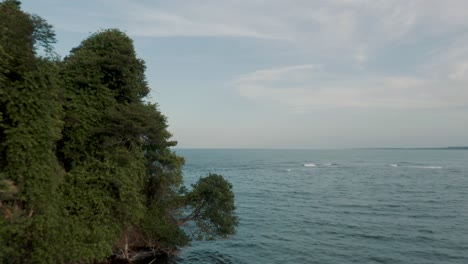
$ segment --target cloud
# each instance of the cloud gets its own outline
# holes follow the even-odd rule
[[[252,20],[247,11],[249,5],[245,3],[231,8],[227,2],[221,4],[217,1],[202,3],[197,2],[173,1],[163,3],[156,1],[147,2],[124,0],[100,0],[93,4],[93,11],[88,10],[87,5],[70,8],[65,5],[61,8],[67,19],[58,24],[59,28],[68,31],[86,33],[95,31],[101,28],[112,27],[120,28],[132,36],[155,37],[236,37],[283,40],[292,40],[284,31],[279,32],[275,30],[279,25],[272,14],[256,17]],[[76,16],[77,12],[81,16]]]
[[[468,25],[467,9],[468,2],[461,0],[452,0],[448,2],[436,0],[404,0],[384,1],[368,0],[346,1],[338,0],[320,1],[298,0],[293,3],[279,0],[260,1],[256,0],[220,1],[213,0],[195,1],[171,1],[99,0],[93,6],[92,17],[86,5],[80,8],[83,12],[68,10],[70,12],[80,13],[80,17],[69,14],[69,19],[79,18],[82,23],[74,24],[75,30],[81,26],[84,32],[88,32],[92,24],[82,20],[83,15],[91,19],[99,17],[112,20],[121,26],[125,26],[131,34],[149,36],[224,36],[284,39],[300,41],[322,40],[329,45],[335,42],[328,40],[352,40],[377,41],[381,39],[396,39],[412,33],[416,30],[429,34],[440,32],[445,32],[447,28],[462,29]]]
[[[242,96],[256,101],[273,102],[301,111],[317,108],[332,107],[376,107],[427,108],[466,105],[468,76],[468,0],[396,0],[390,1],[368,0],[299,0],[292,2],[277,0],[254,0],[220,1],[213,0],[187,1],[99,0],[93,8],[93,14],[84,5],[81,11],[72,10],[63,13],[70,19],[65,23],[55,23],[63,28],[75,31],[88,32],[108,26],[121,28],[132,36],[155,37],[212,37],[253,38],[261,41],[266,48],[280,41],[288,52],[298,54],[296,58],[288,58],[288,62],[295,61],[298,65],[288,66],[276,61],[277,68],[264,69],[240,76],[230,83]]]
[[[309,76],[303,73],[311,73],[317,71],[322,67],[316,65],[310,64],[305,64],[303,65],[297,65],[284,67],[280,68],[263,70],[259,70],[252,73],[243,75],[233,82],[235,84],[249,83],[262,82],[267,82],[269,83],[274,82],[278,82],[283,80],[286,75],[290,80],[295,79],[293,80],[308,78]]]
[[[93,3],[93,10],[89,11],[89,5],[83,4],[70,8],[64,5],[60,13],[66,17],[65,21],[55,23],[62,29],[86,33],[109,27],[118,27],[133,36],[156,37],[217,37],[250,38],[264,40],[266,45],[273,41],[287,41],[290,48],[311,56],[313,55],[335,59],[339,57],[361,66],[371,61],[383,51],[390,50],[403,43],[420,43],[425,46],[435,39],[443,39],[450,35],[468,36],[468,1],[460,0],[441,1],[437,0],[398,0],[388,1],[366,0],[299,0],[292,2],[277,0],[254,0],[220,1],[212,0],[190,1],[99,0]]]
[[[467,81],[468,83],[468,61],[462,61],[464,62],[460,62],[454,65],[453,68],[452,72],[448,74],[449,79],[457,81]]]
[[[416,109],[464,106],[468,106],[468,95],[467,82],[434,79],[421,77],[405,76],[388,76],[374,75],[363,78],[350,75],[346,76],[339,73],[330,72],[326,69],[312,65],[297,65],[273,69],[261,70],[240,76],[235,80],[231,84],[241,96],[259,103],[274,104],[288,108],[296,112],[306,112],[312,110],[325,108],[350,107]]]
[[[292,2],[277,0],[254,0],[220,1],[212,0],[190,1],[99,0],[93,7],[92,14],[82,6],[82,11],[69,11],[67,23],[57,23],[62,27],[75,31],[92,32],[100,28],[117,27],[122,29],[132,36],[155,37],[216,37],[251,38],[263,40],[266,46],[279,41],[285,42],[288,48],[309,57],[333,60],[339,63],[347,63],[359,68],[371,64],[373,60],[379,59],[387,53],[396,52],[406,45],[439,48],[443,52],[448,48],[443,40],[453,38],[454,42],[468,38],[468,1],[460,0],[441,1],[437,0],[397,0],[389,1],[367,0],[299,0]],[[448,62],[443,64],[452,69],[457,62]],[[468,41],[463,40],[457,47],[468,46]]]

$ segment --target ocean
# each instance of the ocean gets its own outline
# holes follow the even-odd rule
[[[187,159],[184,169],[185,184],[190,184],[211,172],[221,174],[232,183],[236,199],[237,214],[240,220],[236,236],[226,240],[210,241],[194,241],[191,246],[182,249],[178,263],[325,263],[335,264],[348,263],[468,263],[468,150],[414,150],[392,149],[314,150],[222,150],[176,149],[177,153]]]

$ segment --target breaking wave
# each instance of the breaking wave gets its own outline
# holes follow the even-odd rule
[[[411,163],[407,162],[401,162],[403,163],[395,164],[388,164],[385,166],[394,167],[404,167],[409,168],[426,169],[443,169],[443,167],[442,166],[426,165],[411,165]]]
[[[338,164],[334,163],[317,163],[319,164],[313,163],[304,163],[303,166],[306,167],[327,167],[338,166]]]
[[[413,168],[428,169],[443,169],[443,167],[441,166],[409,166],[407,167]]]

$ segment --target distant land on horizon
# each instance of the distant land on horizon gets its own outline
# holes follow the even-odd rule
[[[468,146],[449,146],[447,147],[386,147],[368,148],[358,148],[361,149],[385,149],[394,150],[392,149],[399,150],[397,149],[408,150],[468,150]]]
[[[385,150],[468,150],[468,146],[450,146],[446,147],[366,147],[358,148],[360,147],[352,148],[241,148],[225,147],[217,148],[209,147],[205,148],[201,147],[174,147],[173,150],[339,150],[352,149]]]

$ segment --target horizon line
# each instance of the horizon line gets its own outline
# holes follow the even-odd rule
[[[259,147],[247,148],[249,147],[172,147],[171,149],[178,150],[176,149],[183,150],[357,150],[361,149],[361,150],[365,149],[386,150],[392,150],[392,149],[396,150],[400,149],[401,150],[467,150],[468,146],[447,146],[443,147],[354,147],[332,148],[293,148]]]

